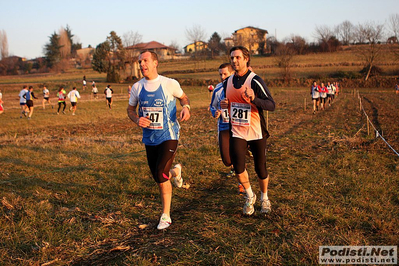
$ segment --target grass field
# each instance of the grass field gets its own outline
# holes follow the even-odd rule
[[[113,110],[107,110],[104,99],[90,101],[88,91],[84,92],[76,114],[57,115],[49,106],[42,111],[39,101],[35,101],[36,109],[32,119],[19,118],[18,100],[11,97],[7,98],[5,114],[0,115],[1,204],[0,209],[0,265],[291,265],[318,264],[318,246],[323,245],[397,245],[399,228],[399,158],[374,134],[367,135],[366,118],[359,109],[359,100],[348,87],[326,111],[312,115],[308,88],[270,88],[277,104],[275,112],[269,114],[268,168],[271,178],[269,194],[272,204],[272,212],[266,216],[260,215],[258,202],[253,217],[242,216],[243,197],[237,193],[237,180],[225,177],[228,170],[219,159],[216,125],[207,108],[209,99],[203,88],[193,87],[183,88],[191,99],[192,117],[190,121],[182,123],[181,139],[176,161],[183,164],[183,177],[190,189],[174,189],[172,208],[173,225],[163,233],[156,229],[160,213],[159,190],[150,176],[141,139],[141,130],[128,119],[126,113],[127,101],[124,85],[115,85],[117,96]],[[394,95],[391,89],[360,90],[363,105],[372,122],[394,148],[399,151],[399,114],[399,95]],[[259,192],[252,161],[248,158],[247,163],[252,184],[259,197]],[[23,79],[16,83],[31,82]],[[305,97],[308,104],[304,110]]]

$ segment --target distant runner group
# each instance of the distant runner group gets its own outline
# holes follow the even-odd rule
[[[74,116],[76,111],[78,100],[82,97],[76,87],[73,87],[71,91],[67,93],[64,87],[60,86],[58,90],[56,95],[58,104],[58,108],[56,114],[58,115],[61,113],[66,114],[65,110],[67,105],[65,100],[69,99],[71,105],[69,109]],[[21,113],[20,118],[26,117],[30,120],[33,114],[34,106],[33,99],[38,99],[35,95],[33,91],[33,86],[29,86],[24,85],[22,90],[19,93],[19,100],[21,109]],[[111,85],[107,85],[104,91],[106,102],[109,109],[112,109],[113,98],[113,91]],[[42,94],[43,92],[42,108],[45,109],[47,104],[49,104],[53,110],[54,106],[51,102],[50,96],[50,92],[45,85],[43,87]],[[97,99],[98,88],[93,80],[92,84],[92,88],[93,98]],[[0,114],[4,111],[1,90],[0,92]],[[85,76],[83,82],[84,88],[86,85]]]
[[[312,98],[313,106],[313,114],[316,114],[316,111],[323,110],[327,109],[326,108],[328,103],[329,107],[333,102],[336,96],[338,96],[340,91],[339,83],[335,82],[331,83],[329,82],[325,85],[326,84],[322,82],[319,86],[316,81],[314,81],[311,87],[310,93]]]

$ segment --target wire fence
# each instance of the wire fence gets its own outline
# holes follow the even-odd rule
[[[399,156],[399,153],[391,146],[377,129],[371,121],[367,113],[364,108],[363,104],[362,103],[362,98],[359,92],[357,90],[357,93],[359,101],[359,105],[360,111],[363,111],[363,113],[365,116],[367,120],[367,124],[368,136],[370,133],[370,124],[373,129],[375,133],[376,138],[381,138],[390,149],[398,156]],[[354,91],[355,96],[356,95],[356,91]]]

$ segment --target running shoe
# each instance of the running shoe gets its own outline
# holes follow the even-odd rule
[[[261,201],[261,212],[262,214],[266,214],[270,212],[271,212],[271,204],[269,200],[268,199],[266,200],[267,199]]]
[[[160,219],[159,223],[157,227],[158,230],[162,230],[167,228],[171,225],[172,221],[170,217],[169,217],[165,214],[163,213]]]
[[[172,181],[175,186],[179,188],[181,188],[183,184],[183,180],[181,174],[182,168],[181,164],[176,164],[174,168],[175,173],[177,173],[178,174],[174,177],[172,177]]]
[[[246,197],[246,201],[243,208],[243,214],[246,215],[252,215],[254,212],[254,205],[256,201],[256,194],[254,194],[253,197],[250,198]]]

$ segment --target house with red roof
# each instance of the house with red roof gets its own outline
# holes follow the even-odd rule
[[[144,43],[139,43],[135,45],[126,47],[126,50],[132,58],[137,57],[140,53],[141,51],[148,50],[155,52],[160,60],[174,59],[176,57],[177,51],[175,48],[167,46],[155,41],[150,41],[152,42]]]

